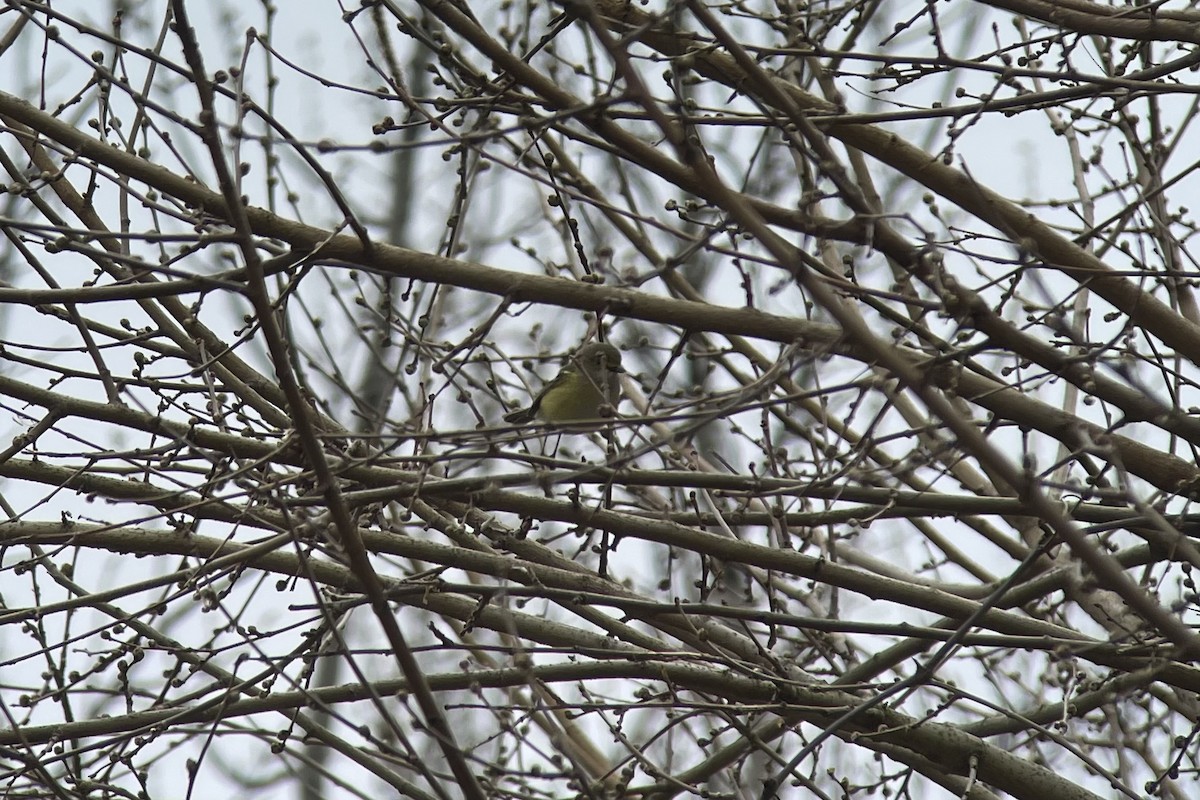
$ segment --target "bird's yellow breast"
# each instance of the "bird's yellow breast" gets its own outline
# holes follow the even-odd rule
[[[564,422],[599,418],[599,405],[607,401],[596,386],[585,376],[577,372],[572,372],[556,385],[549,388],[541,399],[537,415],[549,422]]]

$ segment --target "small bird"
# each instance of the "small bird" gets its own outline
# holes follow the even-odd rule
[[[529,423],[536,418],[555,424],[601,419],[601,407],[606,405],[615,410],[620,398],[621,353],[614,345],[602,342],[591,342],[580,347],[554,379],[539,392],[529,407],[510,412],[503,418],[509,422],[519,424]]]

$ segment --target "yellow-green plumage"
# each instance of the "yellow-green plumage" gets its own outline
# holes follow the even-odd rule
[[[600,409],[604,404],[615,408],[620,398],[620,386],[618,374],[622,372],[620,351],[609,343],[592,342],[581,347],[560,372],[536,397],[530,407],[511,412],[504,417],[506,421],[523,424],[538,418],[551,423],[564,423],[601,418]]]

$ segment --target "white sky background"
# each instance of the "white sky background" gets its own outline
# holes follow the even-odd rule
[[[337,4],[310,0],[279,4],[279,14],[269,23],[257,3],[189,3],[210,73],[240,64],[249,26],[266,33],[283,59],[267,59],[260,44],[251,44],[244,75],[246,91],[280,121],[335,180],[361,221],[383,240],[393,199],[392,155],[371,148],[398,142],[397,135],[376,136],[371,128],[389,114],[399,120],[404,110],[396,103],[359,91],[382,88]],[[1076,196],[1065,137],[1053,135],[1043,113],[1028,111],[1011,117],[991,113],[967,129],[954,143],[953,158],[981,183],[1008,198],[1042,200],[1038,216],[1075,228],[1077,220],[1067,209],[1048,205]],[[561,212],[545,203],[549,190],[497,163],[472,185],[459,258],[506,269],[544,274],[541,262],[578,267],[570,241],[560,234]],[[294,342],[305,354],[306,378],[349,429],[357,425],[350,404],[327,376],[340,371],[353,386],[369,357],[364,337],[353,326],[372,320],[355,302],[355,281],[372,282],[370,275],[331,269],[325,276],[310,275],[293,305]],[[59,23],[62,42],[48,41],[32,24],[0,61],[0,88],[53,110],[85,90],[85,101],[61,112],[66,120],[95,116],[95,89],[84,89],[91,71],[86,60],[97,49],[112,68],[112,49],[98,38]],[[539,382],[522,365],[521,356],[565,354],[589,331],[581,313],[534,307],[498,319],[481,353],[493,360],[509,407],[526,402],[525,385],[536,390]],[[236,158],[251,165],[242,185],[251,202],[314,226],[338,226],[342,214],[288,146],[275,143],[289,185],[267,189],[264,150],[256,141],[242,141]],[[436,253],[445,241],[447,217],[455,203],[458,159],[443,160],[446,141],[426,129],[426,145],[413,163],[419,195],[398,244]],[[9,352],[89,371],[91,361],[74,349],[74,328],[38,313],[32,307],[12,304],[1,309],[0,336]],[[930,102],[964,103],[995,88],[992,80],[978,73],[958,72],[949,79],[969,97],[955,100],[941,74],[874,98],[870,93],[881,84],[863,78],[838,80],[850,111],[877,112],[927,107]],[[881,169],[875,175],[888,207],[911,216],[895,225],[916,241],[925,229],[934,241],[947,240],[946,226],[961,225],[991,237],[995,232],[939,202],[944,218],[939,222],[922,201],[924,190]],[[1008,17],[971,2],[939,3],[945,45],[952,55],[971,59],[996,35],[1008,42],[1015,37]],[[8,502],[31,519],[55,519],[62,511],[81,519],[134,524],[131,507],[89,503],[66,491],[50,496],[41,488],[10,482],[1,487]],[[622,321],[609,333],[613,341],[628,348],[625,362],[647,390],[653,387],[678,332]],[[497,299],[455,289],[442,298],[445,310],[434,322],[431,345],[458,345],[494,310]],[[76,580],[94,591],[179,567],[168,559],[136,561],[90,554],[87,562],[76,564]],[[613,247],[614,273],[646,275],[654,268],[585,210],[575,207],[582,239],[597,267],[604,266],[603,247]],[[919,570],[929,556],[925,548],[908,545],[903,522],[881,522],[858,536],[855,545],[904,569]],[[478,420],[423,360],[415,376],[400,376],[411,392],[417,379],[434,380],[436,429],[472,431]],[[250,601],[243,622],[271,631],[313,613],[288,611],[286,605],[312,603],[311,591],[302,583],[294,591],[279,593],[276,605]],[[804,298],[783,276],[760,269],[755,276],[755,304],[777,314],[804,315]],[[210,617],[200,612],[201,603],[172,605],[190,621],[170,626],[174,636],[189,632],[202,643],[230,609],[240,609],[251,582],[244,580]],[[651,593],[660,577],[646,568],[659,563],[661,548],[624,542],[613,563],[638,589]],[[728,141],[705,140],[711,150],[729,159],[719,165],[730,184],[739,185],[745,159],[759,143],[754,129],[729,128]],[[207,757],[214,763],[261,778],[261,769],[283,770],[283,760],[269,761],[265,744],[248,740],[244,750],[218,746]],[[201,318],[223,336],[233,338],[250,306],[226,292],[205,298]],[[124,15],[122,37],[150,48],[160,32],[164,3],[137,3]],[[184,118],[193,119],[198,107],[193,86],[166,75],[160,66],[153,98]],[[182,759],[196,754],[182,747],[152,770],[152,795],[166,797],[187,790]],[[717,422],[707,442],[719,442],[721,458],[744,471],[751,462],[760,467],[764,458],[741,438],[724,435],[727,423]],[[705,291],[710,301],[738,305],[743,295],[739,274],[718,260]],[[634,186],[645,214],[666,225],[684,226],[662,208],[669,199],[685,200],[660,183]],[[889,125],[907,139],[938,153],[946,144],[946,120]],[[58,14],[85,20],[99,31],[110,31],[114,8],[108,3],[62,2],[53,5]],[[182,272],[209,275],[241,265],[216,258],[218,253],[234,254],[233,246],[210,248],[171,265]],[[44,257],[61,286],[81,286],[93,268],[89,260],[63,254]],[[28,581],[11,574],[12,562],[24,556],[10,551],[4,564],[3,595],[9,607],[33,603]],[[935,55],[923,22],[888,45],[891,51],[915,57]],[[194,138],[177,134],[173,139],[186,166],[211,182],[211,163]],[[1104,173],[1125,176],[1127,154],[1109,146],[1088,179],[1093,192],[1105,185]],[[846,618],[886,619],[891,607],[842,593],[839,606]],[[7,686],[39,686],[37,659],[19,658],[17,665],[1,664]],[[135,328],[147,322],[131,302],[120,306],[90,306],[86,312],[117,326],[127,317]],[[878,274],[867,283],[887,288],[886,266],[877,254],[854,252],[857,275]],[[28,427],[20,404],[2,402],[0,440]],[[488,423],[498,424],[504,409],[478,385],[470,389],[474,406]],[[350,628],[360,644],[384,645],[374,619],[359,611]],[[201,767],[193,796],[218,796],[225,788],[220,769]],[[119,449],[147,444],[120,440],[112,430],[76,430],[97,448]],[[982,284],[972,258],[948,251],[947,264],[965,283]],[[25,654],[32,645],[28,636],[7,626],[0,636],[4,654]],[[55,389],[102,403],[104,396],[92,381],[68,380]],[[818,364],[822,382],[867,378],[860,368],[843,361],[841,371]],[[1003,242],[981,239],[969,243],[974,253],[1011,259],[1013,249]],[[582,161],[592,180],[612,190],[615,177],[591,154]],[[104,185],[95,204],[112,224],[118,219],[112,185]],[[122,65],[137,86],[146,78],[147,61],[127,52]],[[241,356],[271,375],[260,340],[240,347]],[[146,371],[165,380],[186,379],[179,360],[169,360]],[[789,156],[776,150],[761,171],[778,171],[781,185],[789,181]],[[1125,188],[1117,199],[1105,198],[1097,205],[1096,220],[1104,219],[1133,197]],[[1101,317],[1109,308],[1093,300],[1090,337],[1100,341],[1107,335]],[[670,595],[689,596],[691,560],[673,578]],[[38,277],[23,269],[6,277],[14,287],[46,288]],[[1028,443],[1017,431],[1000,432],[1015,459],[1025,454]],[[1056,455],[1041,436],[1034,436],[1031,449],[1039,464],[1048,464]],[[1163,101],[1166,116],[1184,117],[1189,99],[1173,95]],[[973,537],[963,545],[982,561],[994,562],[998,554]],[[354,25],[375,58],[380,55],[365,14]],[[1075,285],[1047,271],[1044,280],[1048,293],[1075,291]],[[660,76],[666,64],[646,65],[643,74],[654,91],[666,90]],[[180,172],[180,162],[159,142],[153,145],[153,159]],[[655,240],[664,254],[684,249],[685,242],[657,231]],[[867,424],[877,408],[844,408],[851,424]],[[148,230],[157,221],[134,204],[132,230]],[[123,375],[134,369],[125,352],[114,350],[110,367]],[[37,383],[33,366],[9,364],[4,373]],[[274,655],[297,643],[294,635],[275,638],[263,647]],[[897,3],[890,20],[904,20],[925,3]],[[100,695],[94,709],[75,709],[82,716],[100,709],[117,714],[121,706]],[[1061,401],[1061,384],[1039,388],[1039,398],[1053,404]],[[116,109],[127,126],[133,117],[133,105],[116,93]],[[1195,197],[1193,177],[1172,188],[1172,197]],[[666,386],[672,390],[687,389],[682,368],[674,368]],[[40,446],[69,451],[75,444],[63,437],[43,439]],[[276,789],[264,789],[258,797],[292,797],[293,786],[283,783]],[[176,37],[168,32],[164,56],[182,62]],[[559,52],[566,58],[583,57],[566,51],[566,43],[582,41],[568,32],[558,39]],[[390,672],[390,659],[364,657],[368,669]],[[5,216],[26,217],[19,199],[10,195]],[[129,609],[161,597],[162,589],[128,600]],[[416,638],[426,633],[415,612],[404,620]],[[908,436],[894,442],[895,456],[903,459],[913,442]],[[147,677],[165,666],[151,655],[140,668]],[[751,413],[737,418],[754,436],[760,416]],[[515,463],[479,463],[477,470],[511,471]],[[1073,55],[1075,69],[1089,70],[1093,64],[1085,52]],[[581,441],[567,445],[595,459],[600,451]],[[1146,388],[1167,403],[1168,396],[1148,373]],[[976,684],[971,688],[991,696],[1003,695],[1003,687]],[[535,365],[542,380],[553,375],[557,361]],[[393,30],[393,41],[402,60],[410,45]],[[321,339],[299,307],[322,319]],[[126,401],[143,401],[150,410],[157,399],[132,391]],[[509,163],[514,155],[497,146],[487,149],[492,156]],[[22,167],[28,162],[10,140],[4,147]],[[942,320],[942,335],[952,338],[957,328],[952,320]],[[91,659],[85,646],[70,657],[86,665]],[[489,375],[478,364],[466,367],[480,381]],[[160,253],[139,243],[140,255],[155,260]],[[17,691],[5,690],[0,695],[11,709]],[[844,212],[831,201],[822,210],[835,217]],[[215,536],[241,531],[221,531],[214,525],[199,532]],[[964,581],[963,573],[949,569],[942,579]],[[286,64],[285,59],[324,80],[324,84]],[[1080,409],[1075,412],[1105,421],[1100,411]],[[0,15],[0,29],[13,24],[11,12]],[[1083,138],[1085,152],[1106,142]],[[67,170],[68,179],[84,181],[84,171]],[[641,286],[644,291],[663,292],[655,280]],[[535,342],[526,335],[534,324],[542,326]],[[279,83],[267,93],[268,69]],[[238,651],[230,650],[225,665],[232,669]],[[231,115],[222,120],[229,146]],[[859,49],[882,39],[867,34]],[[256,121],[246,127],[251,134],[263,132]],[[707,391],[730,388],[718,379]],[[417,286],[413,294],[428,297],[428,287]],[[51,708],[44,719],[34,715],[33,724],[51,721]],[[730,108],[751,111],[740,98]],[[1092,788],[1103,793],[1106,783],[1097,778]],[[783,287],[776,294],[762,290],[777,283]],[[282,716],[263,724],[284,727]],[[514,359],[507,365],[499,360],[500,352]],[[900,424],[890,412],[885,426]],[[775,201],[795,200],[782,191]],[[559,545],[571,553],[574,539]],[[231,114],[232,105],[225,102],[221,113]],[[1184,396],[1183,407],[1200,399]],[[396,422],[405,416],[398,401]],[[177,245],[166,245],[165,252],[177,253]],[[949,479],[940,488],[957,489]],[[1178,56],[1168,51],[1158,62]]]

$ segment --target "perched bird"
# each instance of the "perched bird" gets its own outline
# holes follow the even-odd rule
[[[602,342],[593,342],[584,345],[571,357],[556,377],[541,390],[528,408],[516,410],[505,415],[506,421],[518,424],[528,423],[537,418],[554,424],[601,419],[601,407],[606,405],[615,410],[620,398],[621,353],[615,346]]]

